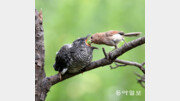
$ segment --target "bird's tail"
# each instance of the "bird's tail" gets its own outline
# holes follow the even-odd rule
[[[140,32],[131,32],[133,33],[127,33],[123,35],[125,36],[130,37],[137,36],[138,36],[142,33]]]

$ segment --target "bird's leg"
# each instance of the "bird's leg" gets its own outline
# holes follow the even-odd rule
[[[112,50],[111,51],[111,52],[117,49],[117,47],[118,49],[117,44],[114,45],[115,48]],[[113,47],[112,46],[112,48],[113,48]]]
[[[67,72],[68,68],[65,68],[60,72],[58,74],[60,78],[61,81],[62,79],[62,75],[63,75]]]
[[[113,40],[113,42],[115,49],[112,50],[112,51],[118,48],[117,45],[118,43],[117,42]]]
[[[117,49],[118,48],[116,43],[115,45],[115,49]]]
[[[60,78],[60,82],[62,80],[62,76],[60,71],[58,74]]]
[[[126,41],[123,39],[125,38],[121,39],[125,42],[125,45],[127,45]]]

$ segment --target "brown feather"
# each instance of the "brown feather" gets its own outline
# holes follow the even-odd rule
[[[106,36],[112,36],[121,32],[122,31],[109,31],[104,33],[106,33]]]

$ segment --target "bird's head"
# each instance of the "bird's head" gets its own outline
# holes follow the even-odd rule
[[[97,48],[90,45],[92,44],[88,42],[88,38],[90,37],[90,34],[85,37],[80,38],[76,40],[73,42],[73,46],[79,46],[77,47],[83,46],[87,46],[92,48],[93,49],[97,49]]]
[[[87,44],[88,37],[91,35],[86,35],[88,36],[84,37],[78,39],[73,42],[73,45],[77,45],[75,46],[81,45],[85,45],[83,44],[87,45],[86,44],[89,46],[91,45]]]
[[[99,44],[99,40],[101,39],[101,33],[95,33],[97,34],[93,34],[90,39],[91,43]]]

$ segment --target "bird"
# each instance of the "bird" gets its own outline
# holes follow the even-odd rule
[[[126,43],[124,39],[124,37],[138,36],[142,33],[140,32],[125,33],[122,31],[111,30],[111,31],[96,33],[92,35],[90,39],[91,43],[100,44],[104,44],[110,46],[114,46],[115,48],[116,50],[117,48],[117,46],[120,41],[124,41]]]
[[[71,44],[66,44],[60,48],[60,49],[56,54],[55,60],[55,64],[53,66],[55,70],[55,71],[59,71],[60,75],[60,79],[61,79],[61,75],[64,75],[66,72],[71,73],[76,73],[80,71],[91,63],[93,57],[92,54],[94,49],[99,49],[96,47],[94,47],[87,43],[88,39],[88,38],[90,35],[85,36],[87,37],[80,38],[76,40]]]

